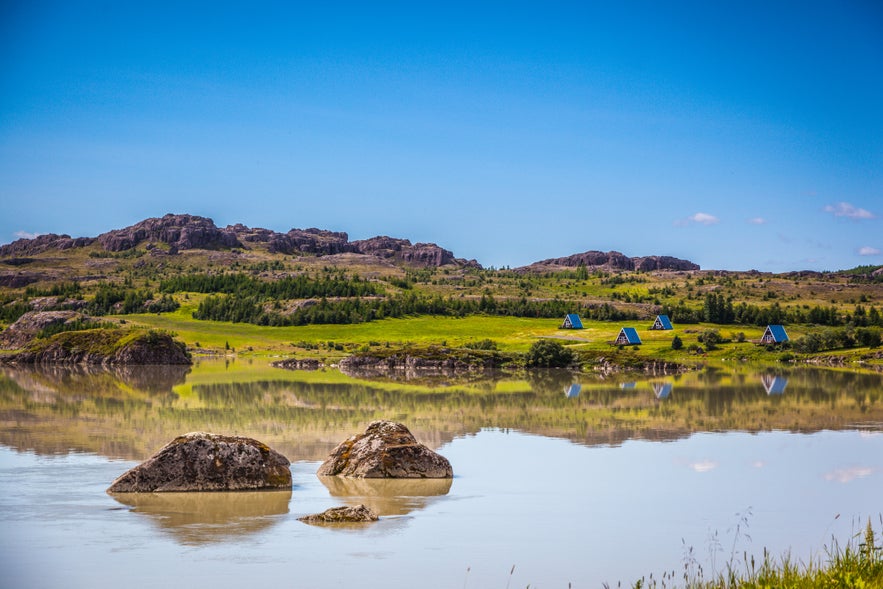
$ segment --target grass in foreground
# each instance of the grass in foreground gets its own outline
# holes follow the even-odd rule
[[[869,519],[865,530],[841,547],[835,539],[825,550],[825,556],[805,564],[793,562],[789,554],[776,559],[765,550],[763,560],[758,564],[752,556],[743,555],[743,564],[731,562],[727,564],[726,569],[711,579],[705,579],[702,569],[692,558],[688,558],[681,576],[674,571],[664,574],[661,579],[643,578],[633,584],[633,588],[652,589],[683,587],[690,589],[753,589],[784,588],[828,589],[841,588],[867,589],[883,587],[883,546]]]

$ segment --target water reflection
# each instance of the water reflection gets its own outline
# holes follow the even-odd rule
[[[779,394],[783,394],[788,381],[788,379],[782,376],[766,374],[761,376],[761,381],[765,390],[768,395]]]
[[[133,512],[147,515],[156,526],[182,544],[195,545],[240,540],[244,537],[266,530],[278,522],[277,516],[288,514],[292,490],[277,491],[243,492],[125,493],[111,495],[115,500],[131,508]]]
[[[673,388],[673,383],[669,382],[653,382],[652,385],[655,395],[657,399],[665,399],[669,398],[672,392]]]
[[[421,510],[450,491],[454,479],[367,479],[332,476],[320,476],[319,479],[332,496],[342,498],[349,505],[354,506],[364,504],[380,516],[406,515],[415,510]]]
[[[351,380],[337,373],[302,373],[266,368],[206,363],[187,373],[187,367],[143,367],[107,370],[77,367],[1,368],[0,373],[0,443],[21,450],[33,450],[39,453],[94,452],[108,457],[144,460],[174,437],[189,431],[209,431],[250,436],[269,444],[293,461],[322,461],[338,443],[376,418],[403,421],[421,442],[433,448],[486,428],[511,429],[588,444],[618,444],[630,439],[674,440],[700,431],[817,431],[860,427],[883,430],[883,375],[806,368],[769,370],[740,365],[654,379],[604,380],[593,375],[551,370],[532,372],[521,377],[437,388]]]

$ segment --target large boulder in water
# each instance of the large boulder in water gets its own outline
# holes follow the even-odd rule
[[[247,437],[229,436],[200,432],[195,432],[179,436],[146,461],[128,471],[115,480],[109,488],[107,493],[206,491],[225,491],[291,489],[292,483],[289,459],[262,443]]]
[[[405,425],[390,421],[376,421],[369,424],[364,433],[352,436],[337,446],[316,473],[321,476],[344,476],[368,478],[449,478],[453,476],[452,468],[448,460],[417,441]]]

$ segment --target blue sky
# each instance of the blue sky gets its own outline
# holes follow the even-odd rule
[[[382,234],[436,243],[490,267],[515,266],[592,249],[686,257],[709,269],[837,269],[883,262],[883,9],[877,0],[816,2],[340,3],[0,2],[0,244],[40,232],[91,236],[169,212],[209,215],[220,226],[239,222],[279,230],[314,227],[348,232],[352,240]]]

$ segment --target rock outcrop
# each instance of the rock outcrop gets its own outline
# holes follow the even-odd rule
[[[22,238],[5,245],[0,246],[0,257],[13,256],[29,256],[39,254],[51,250],[65,250],[76,247],[84,247],[95,242],[95,238],[82,237],[78,238],[73,238],[69,235],[63,234],[45,234],[30,238]]]
[[[32,340],[24,345],[22,351],[12,354],[0,355],[0,363],[21,364],[61,364],[66,365],[81,364],[110,366],[115,365],[189,365],[191,361],[185,345],[167,333],[154,331],[127,331],[120,329],[99,328],[95,329],[62,332],[45,339]],[[66,314],[71,312],[60,311],[47,313]]]
[[[30,311],[25,313],[20,317],[5,330],[0,333],[0,349],[21,349],[33,340],[40,332],[46,328],[86,319],[82,314],[69,310],[59,311]]]
[[[507,363],[510,359],[502,354],[492,354],[484,355],[476,354],[456,356],[440,351],[434,351],[428,356],[403,352],[381,357],[369,354],[356,354],[342,359],[338,365],[339,370],[346,375],[356,378],[388,378],[396,380],[410,380],[437,377],[454,377],[487,374]]]
[[[658,256],[628,257],[618,251],[603,252],[595,250],[563,257],[544,260],[519,269],[523,271],[543,270],[554,267],[576,268],[583,265],[590,269],[598,267],[615,270],[639,270],[643,271],[666,270],[688,271],[701,269],[698,265],[689,261],[669,256]]]
[[[349,253],[363,254],[416,266],[436,267],[451,264],[467,267],[481,268],[477,261],[455,258],[452,252],[432,243],[412,243],[408,240],[381,236],[359,241],[350,241],[347,233],[312,228],[302,229],[293,228],[284,233],[262,228],[251,228],[242,224],[229,225],[219,229],[212,219],[188,214],[167,214],[159,218],[148,218],[131,226],[103,233],[96,238],[72,238],[67,235],[47,234],[30,239],[24,238],[0,247],[0,257],[9,257],[3,262],[9,265],[24,265],[33,261],[25,257],[53,250],[61,250],[91,245],[97,241],[105,251],[118,252],[142,246],[152,255],[177,254],[180,250],[197,249],[226,249],[257,244],[263,244],[271,254],[305,254],[321,256]],[[35,282],[17,274],[10,274],[5,278],[6,286],[19,287]],[[169,248],[157,248],[157,244],[166,244]]]
[[[271,362],[271,366],[291,370],[296,370],[307,371],[318,370],[320,366],[320,361],[314,358],[296,359],[293,358],[279,361]]]
[[[115,252],[131,249],[144,242],[165,243],[177,250],[188,249],[215,249],[241,246],[234,232],[228,229],[218,229],[212,219],[198,216],[167,214],[160,218],[149,218],[127,228],[111,231],[100,235],[97,239],[105,250]]]
[[[447,478],[453,476],[453,470],[448,460],[417,441],[405,425],[391,421],[375,421],[370,423],[364,433],[352,436],[337,446],[316,473],[321,476],[344,476],[370,478]]]
[[[378,516],[370,509],[361,503],[359,506],[350,506],[331,508],[319,514],[314,514],[297,518],[301,521],[308,523],[358,523],[378,521]]]
[[[106,492],[111,493],[267,490],[292,488],[292,481],[289,460],[263,443],[247,437],[227,436],[202,432],[194,432],[177,437],[146,461],[123,474],[112,483]]]
[[[349,242],[347,232],[334,232],[315,228],[301,229],[292,229],[285,233],[279,233],[268,229],[258,228],[250,228],[241,224],[226,227],[245,243],[261,243],[266,244],[269,252],[289,255],[297,252],[321,255],[330,255],[356,251],[355,247]]]

